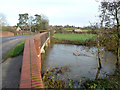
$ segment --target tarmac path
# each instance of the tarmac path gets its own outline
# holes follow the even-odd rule
[[[20,74],[21,72],[20,71],[22,63],[22,57],[24,56],[20,55],[14,58],[8,58],[8,59],[4,61],[3,58],[11,49],[23,40],[25,40],[25,39],[30,37],[34,35],[24,35],[26,36],[21,36],[9,37],[5,37],[1,38],[0,36],[0,89],[1,90],[1,88],[19,88]]]

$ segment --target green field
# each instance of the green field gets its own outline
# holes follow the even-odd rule
[[[65,31],[74,31],[70,29],[68,30]]]
[[[93,30],[89,29],[83,29],[82,32],[91,32]]]
[[[6,56],[4,57],[4,61],[5,60],[10,57],[14,57],[20,54],[21,54],[24,49],[24,46],[25,40],[24,40],[17,45],[11,50],[10,50]]]
[[[54,38],[61,40],[65,40],[78,41],[87,41],[95,36],[95,34],[56,34],[55,33]]]
[[[82,30],[82,32],[87,32],[92,30],[83,29],[85,30]]]
[[[54,30],[54,33],[56,33],[56,30]]]

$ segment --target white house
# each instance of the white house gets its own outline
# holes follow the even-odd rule
[[[75,29],[74,32],[82,32],[82,30],[80,29]]]
[[[21,31],[21,28],[19,27],[17,27],[16,31]]]

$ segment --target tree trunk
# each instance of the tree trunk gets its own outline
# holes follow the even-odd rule
[[[98,35],[98,39],[97,43],[98,53],[98,60],[97,61],[98,65],[98,69],[101,69],[102,68],[101,61],[101,57],[100,46],[99,37],[99,33]]]
[[[119,26],[120,22],[119,24],[118,14],[118,11],[116,7],[116,18],[115,16],[117,23],[117,62],[116,63],[117,67],[119,67],[120,61],[120,47],[119,42],[120,44],[120,37]]]
[[[119,30],[119,26],[117,26],[117,60],[116,65],[119,66],[120,62],[120,44],[119,46],[120,41],[120,37]]]

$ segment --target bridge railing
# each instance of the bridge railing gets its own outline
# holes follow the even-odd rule
[[[41,50],[40,50],[42,46],[46,41],[48,38],[49,40],[48,42],[50,43],[50,32],[45,32],[37,35],[36,35],[29,39],[26,39],[24,47],[24,52],[22,66],[21,76],[20,83],[20,88],[43,88],[44,86],[42,81],[41,72]]]

